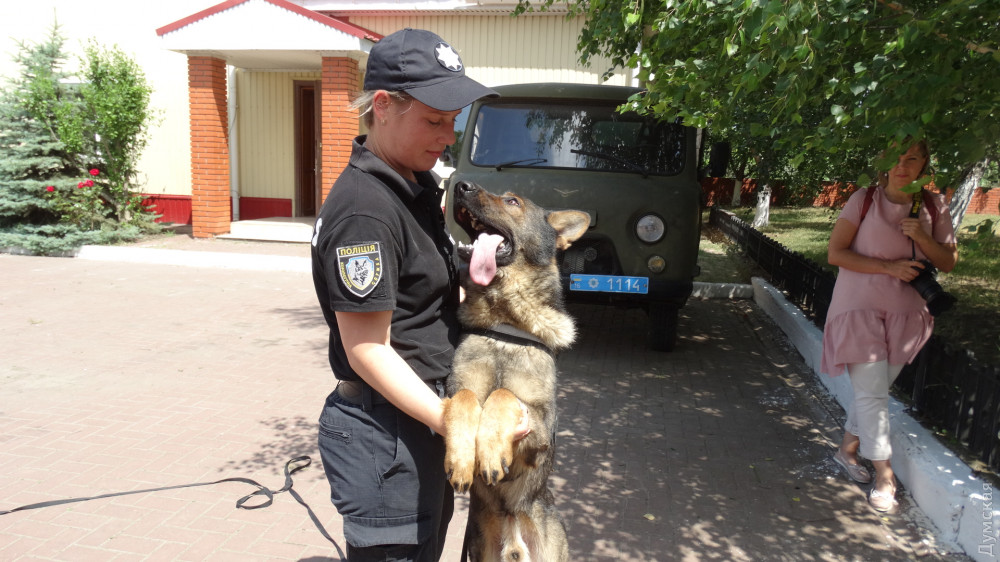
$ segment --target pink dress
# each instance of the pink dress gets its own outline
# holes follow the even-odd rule
[[[902,365],[911,362],[933,332],[933,320],[922,297],[909,284],[887,274],[864,274],[840,267],[824,329],[821,371],[834,376],[843,374],[847,364],[876,362],[884,360],[893,365]],[[878,188],[864,221],[860,220],[866,190],[860,189],[850,197],[838,218],[860,226],[850,248],[861,255],[887,260],[904,259],[912,257],[911,240],[900,232],[899,222],[908,216],[910,204],[896,204],[887,199],[882,188]],[[931,217],[925,206],[933,203],[927,198],[919,216],[924,230],[933,234],[935,240],[943,244],[955,244],[956,240],[948,207],[942,195],[933,194],[934,203],[939,212],[932,230]],[[926,257],[916,245],[917,260]]]

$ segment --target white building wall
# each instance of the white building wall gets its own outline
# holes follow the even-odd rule
[[[158,112],[157,124],[151,128],[149,142],[140,162],[141,178],[146,193],[189,195],[191,191],[189,123],[188,114],[187,56],[162,49],[156,29],[214,5],[213,0],[172,0],[168,2],[136,2],[132,0],[44,0],[24,1],[2,0],[0,4],[0,78],[19,75],[19,67],[13,61],[19,41],[31,44],[45,42],[55,20],[59,22],[61,34],[66,38],[65,51],[71,54],[66,67],[73,70],[79,69],[79,59],[87,40],[92,38],[105,47],[117,46],[139,64],[153,88],[150,105]]]
[[[86,40],[92,38],[104,46],[117,46],[139,64],[153,88],[151,104],[158,115],[140,163],[142,192],[153,194],[191,195],[187,56],[164,49],[156,29],[211,7],[222,0],[172,0],[168,2],[137,2],[133,0],[38,0],[27,2],[4,0],[0,4],[0,78],[18,75],[19,67],[13,61],[18,42],[37,43],[45,40],[55,20],[59,22],[69,58],[67,68],[75,71]],[[469,15],[400,14],[350,17],[351,22],[385,35],[406,26],[431,29],[456,46],[468,66],[468,75],[490,86],[520,82],[558,81],[598,83],[606,65],[596,64],[589,69],[579,66],[575,49],[580,22],[567,22],[562,15],[533,15],[511,18],[506,15]],[[266,141],[258,141],[258,120],[240,125],[233,120],[246,115],[245,108],[229,116],[243,147],[238,158],[240,187],[245,196],[294,198],[291,144],[291,74],[279,78],[288,85],[276,87],[277,77],[261,77],[265,83],[257,87],[248,79],[246,95],[259,95],[269,91],[277,95],[273,103],[260,101],[261,116],[273,116],[277,135]],[[619,74],[610,84],[625,84],[625,78]],[[276,154],[273,149],[284,141],[286,149]],[[304,0],[300,3],[314,9],[321,9]]]

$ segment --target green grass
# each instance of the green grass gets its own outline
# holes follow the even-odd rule
[[[936,319],[935,332],[954,345],[972,350],[979,360],[1000,366],[1000,217],[987,215],[966,215],[958,233],[960,259],[952,272],[940,275],[938,280],[944,289],[958,297],[959,301],[956,306]],[[823,208],[806,208],[772,207],[770,211],[770,225],[760,230],[769,238],[835,272],[836,268],[828,265],[826,259],[828,238],[840,211]],[[715,252],[704,257],[719,256],[718,246],[729,246],[712,233],[712,229],[706,229],[707,234],[703,242],[703,252]],[[732,262],[730,269],[735,276],[745,275],[746,265],[732,257],[733,249],[722,248]],[[753,218],[753,209],[737,209],[736,215],[750,223]],[[718,282],[708,277],[705,281]],[[709,273],[719,276],[710,269]]]
[[[755,273],[753,264],[739,256],[737,248],[732,244],[727,243],[722,235],[708,228],[703,228],[703,236],[700,242],[698,264],[702,270],[695,281],[710,283],[723,283],[748,284]]]
[[[823,208],[800,208],[776,207],[771,209],[769,216],[769,225],[760,231],[792,251],[797,252],[822,265],[827,266],[827,247],[830,233],[840,211]],[[753,219],[753,209],[748,211],[741,209],[738,216],[751,224]],[[837,268],[829,267],[833,272]]]

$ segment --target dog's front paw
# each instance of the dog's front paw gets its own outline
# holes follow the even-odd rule
[[[475,471],[476,457],[476,435],[482,409],[475,394],[468,390],[460,390],[454,397],[445,400],[444,407],[446,451],[444,469],[450,483],[456,491],[464,493],[468,491],[471,486]]]
[[[487,484],[494,485],[504,479],[513,463],[515,450],[515,432],[522,417],[522,409],[519,400],[507,389],[498,389],[492,393],[483,406],[476,442],[476,455],[481,477]]]
[[[445,469],[447,477],[454,490],[461,493],[467,492],[471,486],[475,471],[475,465],[474,446],[473,446],[471,455],[457,454],[451,449],[447,449],[445,457]]]
[[[480,475],[484,482],[490,485],[495,485],[505,478],[509,471],[513,456],[513,448],[510,446],[497,446],[487,445],[479,450],[478,457]],[[496,443],[502,443],[502,440],[497,439]]]

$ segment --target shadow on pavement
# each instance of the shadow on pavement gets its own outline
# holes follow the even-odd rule
[[[840,430],[838,422],[810,394],[806,366],[765,316],[748,301],[691,301],[681,314],[680,341],[672,354],[647,351],[645,313],[586,305],[570,306],[579,328],[578,343],[560,358],[560,417],[553,488],[569,529],[571,550],[586,560],[855,560],[966,559],[936,557],[926,532],[905,518],[882,519],[867,506],[863,491],[842,477],[829,457]]]

